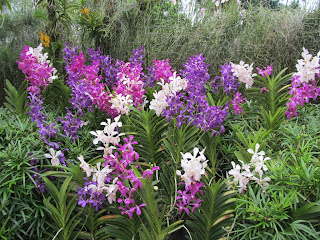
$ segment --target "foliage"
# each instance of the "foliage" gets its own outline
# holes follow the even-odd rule
[[[207,180],[204,192],[204,197],[202,200],[202,207],[198,212],[197,210],[192,214],[190,216],[192,220],[187,220],[186,224],[187,224],[191,233],[192,239],[219,239],[226,235],[228,230],[226,226],[231,226],[232,218],[232,213],[234,202],[234,191],[226,191],[226,185],[225,181],[221,181],[215,182],[211,180],[209,183]]]
[[[297,58],[303,46],[313,52],[318,51],[318,11],[306,12],[301,10],[275,6],[278,1],[263,1],[267,6],[256,2],[240,5],[233,1],[226,1],[218,7],[211,1],[196,1],[188,10],[178,1],[90,1],[42,0],[34,8],[19,1],[3,20],[4,26],[0,30],[0,42],[4,46],[0,56],[3,89],[6,78],[6,108],[0,108],[0,238],[7,239],[158,239],[318,239],[320,228],[320,186],[319,107],[316,103],[300,109],[299,115],[289,120],[284,115],[288,98],[288,81]],[[16,71],[16,51],[20,51],[25,43],[35,46],[37,42],[44,42],[44,52],[25,46],[19,67],[34,73],[35,78],[19,84],[24,77]],[[256,75],[253,65],[231,63],[253,60],[258,67],[273,62],[276,74]],[[75,52],[92,46],[96,49],[100,44],[103,53],[113,56],[101,56],[100,50],[89,49],[89,58]],[[66,69],[60,53],[65,40],[72,45],[65,50]],[[230,188],[237,182],[241,188],[240,195]],[[182,70],[178,71],[187,58],[200,52],[204,53],[190,58]],[[50,62],[60,71],[57,78]],[[241,72],[249,76],[250,80],[242,80]],[[211,110],[224,113],[211,116]],[[81,44],[79,49],[72,48],[75,43]],[[148,81],[157,85],[149,89]],[[313,68],[312,75],[319,71]],[[249,82],[254,77],[253,85]]]
[[[288,94],[287,89],[289,81],[291,74],[283,75],[286,69],[284,69],[275,76],[270,77],[267,73],[265,78],[258,75],[254,82],[254,86],[248,90],[248,95],[252,101],[260,107],[258,115],[260,116],[261,125],[267,130],[275,130],[280,127],[283,121],[285,120],[283,116],[286,110],[286,104],[288,100]]]
[[[54,201],[55,206],[51,203],[50,198],[44,200],[44,206],[47,208],[51,215],[50,215],[54,222],[54,224],[49,224],[54,230],[54,232],[48,235],[56,239],[62,239],[66,240],[73,239],[77,239],[79,232],[75,231],[78,225],[82,221],[79,217],[82,212],[74,213],[77,203],[76,196],[69,197],[69,194],[73,186],[69,184],[73,178],[71,177],[67,177],[60,188],[60,192],[57,188],[50,180],[44,177],[43,178],[49,193],[51,197]]]
[[[27,99],[27,83],[25,80],[22,84],[18,90],[11,84],[9,80],[6,80],[6,84],[7,88],[5,90],[8,96],[6,97],[7,103],[3,104],[14,113],[19,116],[24,117],[26,113],[27,107],[26,109]]]
[[[36,190],[36,185],[33,175],[35,174],[34,169],[30,162],[32,153],[32,157],[36,158],[40,156],[43,151],[43,144],[39,138],[34,126],[29,120],[21,119],[17,116],[10,117],[10,113],[2,107],[0,110],[0,162],[1,166],[0,177],[1,182],[0,187],[0,197],[1,201],[0,210],[0,223],[3,231],[5,228],[9,231],[0,232],[3,236],[9,239],[33,239],[34,235],[38,239],[43,239],[47,230],[45,222],[46,218],[46,210],[42,203],[41,195]]]

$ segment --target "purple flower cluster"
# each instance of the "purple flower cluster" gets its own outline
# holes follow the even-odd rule
[[[29,108],[29,111],[26,113],[31,116],[31,121],[34,122],[41,123],[46,121],[47,120],[47,116],[43,114],[41,110],[44,108],[42,107],[44,99],[41,99],[41,95],[39,96],[36,95],[36,93],[29,92],[29,96],[28,97],[29,101],[27,104]]]
[[[200,207],[201,199],[202,198],[197,198],[196,195],[198,193],[202,195],[203,191],[199,189],[204,186],[204,182],[194,182],[190,185],[186,185],[186,184],[181,182],[179,185],[185,185],[185,190],[183,191],[179,190],[177,191],[179,195],[177,197],[178,203],[175,203],[177,207],[178,205],[179,213],[183,213],[181,212],[184,211],[188,214],[189,214],[189,210],[188,206],[192,206],[191,212],[193,212],[195,209]]]
[[[101,54],[100,46],[95,52],[94,49],[88,49],[88,52],[90,56],[88,61],[95,62],[99,62],[100,64],[101,71],[103,75],[103,78],[107,85],[108,85],[109,89],[111,89],[117,81],[117,75],[119,71],[119,67],[120,63],[119,60],[115,60],[111,57],[108,55],[106,56]],[[134,55],[135,56],[139,54]]]
[[[106,198],[105,195],[105,193],[99,191],[95,191],[94,188],[88,188],[89,186],[93,186],[92,185],[97,187],[97,182],[91,181],[90,182],[88,178],[83,178],[86,180],[84,188],[79,187],[78,191],[77,192],[79,197],[78,200],[78,204],[85,208],[86,205],[90,205],[97,211],[102,208],[102,205]]]
[[[117,84],[114,89],[116,94],[125,97],[129,96],[130,99],[135,107],[137,107],[140,105],[144,105],[145,99],[144,93],[147,91],[143,88],[144,86],[143,78],[144,74],[142,71],[143,69],[139,64],[137,65],[132,65],[130,62],[128,63],[121,62],[121,67],[119,68],[120,70],[118,74],[118,80]]]
[[[285,114],[289,120],[292,116],[297,116],[297,109],[298,105],[304,106],[304,104],[309,102],[310,99],[316,100],[317,98],[320,94],[320,87],[316,87],[316,82],[315,80],[310,83],[302,82],[300,80],[300,76],[294,75],[295,76],[291,79],[292,83],[292,87],[289,87],[290,91],[291,98],[289,98],[289,102],[286,104],[288,108],[288,109],[285,113]]]
[[[100,124],[105,126],[103,131],[90,132],[97,137],[92,143],[97,144],[100,140],[104,146],[97,149],[104,150],[104,168],[100,168],[101,163],[97,163],[97,167],[90,167],[84,160],[82,156],[78,157],[81,162],[80,167],[85,171],[87,175],[85,187],[80,187],[78,192],[79,196],[78,204],[84,207],[89,204],[98,211],[102,206],[107,197],[109,204],[116,202],[121,205],[117,208],[121,211],[122,215],[127,214],[131,220],[134,213],[141,216],[141,208],[147,205],[143,203],[141,204],[136,203],[137,199],[135,192],[144,186],[140,178],[136,176],[135,172],[132,168],[132,166],[139,158],[138,152],[134,151],[133,145],[138,144],[135,140],[134,142],[131,134],[129,138],[123,137],[124,144],[120,144],[120,137],[124,134],[119,134],[117,129],[123,125],[119,120],[120,116],[115,118],[115,122],[111,123],[111,119],[107,119],[109,123],[103,122]],[[145,170],[142,175],[142,179],[148,177],[151,179],[154,171],[159,170],[159,167],[156,166],[151,169]],[[113,149],[117,150],[113,153]],[[89,179],[90,175],[93,178]]]
[[[133,56],[128,60],[133,64],[131,65],[138,65],[142,67],[142,66],[144,63],[143,58],[146,56],[143,54],[144,48],[143,46],[139,48],[132,51]]]
[[[235,114],[238,115],[240,114],[238,113],[242,113],[243,115],[243,106],[239,105],[242,104],[244,104],[244,100],[245,102],[246,98],[244,98],[240,92],[238,92],[234,95],[234,99],[230,101],[232,102],[232,107],[233,109]]]
[[[205,149],[200,152],[198,148],[194,148],[193,155],[191,153],[181,154],[183,158],[181,161],[181,166],[184,171],[183,175],[180,170],[176,171],[177,176],[181,176],[181,180],[184,182],[180,182],[179,185],[185,185],[185,190],[183,191],[179,190],[176,192],[180,195],[177,196],[178,203],[175,204],[179,209],[179,213],[182,213],[182,211],[186,211],[187,215],[190,212],[188,207],[192,206],[192,212],[199,207],[201,202],[201,198],[197,198],[196,195],[203,194],[203,191],[199,189],[205,185],[201,180],[201,176],[205,174],[205,169],[207,165],[208,160],[206,160],[204,153]]]
[[[193,56],[188,59],[188,60],[184,65],[185,70],[181,70],[181,75],[189,81],[189,87],[187,90],[197,96],[205,94],[206,90],[205,85],[210,78],[208,71],[209,64],[206,64],[204,61],[207,59],[201,54],[199,55]]]
[[[47,59],[47,54],[42,54],[42,46],[41,44],[36,48],[34,49],[28,46],[24,46],[24,48],[21,53],[19,57],[19,61],[17,61],[18,67],[26,75],[26,79],[29,83],[28,91],[32,93],[40,94],[42,86],[45,90],[48,85],[54,79],[58,77],[54,76],[56,72],[56,68],[55,70]]]
[[[51,65],[49,60],[47,60],[47,54],[43,54],[41,44],[39,47],[34,49],[30,47],[25,46],[20,56],[20,61],[18,61],[19,68],[27,75],[26,79],[29,83],[30,87],[28,87],[29,94],[28,98],[29,100],[28,104],[29,110],[27,114],[31,116],[31,121],[36,122],[39,129],[41,139],[49,146],[58,149],[60,144],[48,141],[55,137],[61,130],[65,136],[69,135],[73,141],[76,137],[77,131],[84,123],[79,119],[71,119],[71,114],[68,109],[68,114],[62,122],[60,118],[62,125],[61,127],[56,124],[57,120],[51,123],[46,122],[48,117],[42,112],[43,108],[43,99],[41,93],[41,86],[45,90],[49,83],[57,77],[54,75],[56,71]],[[76,49],[70,50],[70,48],[65,57],[67,59],[71,58],[73,53],[74,53]]]
[[[189,59],[185,65],[185,70],[180,71],[188,81],[188,86],[186,90],[177,94],[169,99],[168,102],[169,107],[163,110],[163,114],[162,115],[166,117],[168,122],[171,118],[175,117],[177,121],[177,126],[179,127],[183,124],[189,124],[194,125],[205,131],[211,130],[213,135],[223,133],[225,129],[222,125],[224,123],[228,110],[229,106],[210,106],[206,98],[206,92],[205,85],[210,78],[208,71],[209,64],[204,63],[205,58],[201,55],[198,55]]]
[[[62,133],[62,135],[70,137],[72,141],[78,138],[78,135],[77,135],[80,128],[84,125],[86,125],[86,123],[84,122],[79,118],[72,114],[68,108],[66,108],[67,112],[67,115],[62,118],[57,118],[58,122],[59,120],[61,124],[60,129]]]
[[[211,83],[212,88],[213,86],[213,93],[217,94],[219,87],[223,87],[226,94],[228,94],[235,93],[240,83],[241,82],[236,82],[236,75],[235,77],[232,71],[232,69],[233,69],[230,63],[226,63],[226,64],[221,66],[221,77],[215,77],[215,78]]]
[[[93,80],[97,76],[98,66],[99,62],[95,62],[94,66],[87,69],[85,65],[84,66],[85,61],[85,57],[82,52],[78,54],[73,55],[71,59],[69,59],[74,52],[75,49],[70,50],[67,46],[64,50],[65,54],[66,64],[66,70],[68,74],[67,81],[68,85],[70,86],[72,90],[70,102],[72,103],[74,109],[76,109],[83,116],[82,108],[88,111],[94,111],[93,100],[88,93],[90,86],[85,79],[84,72],[87,76],[89,72],[92,73],[89,79]],[[95,74],[95,76],[92,75]]]

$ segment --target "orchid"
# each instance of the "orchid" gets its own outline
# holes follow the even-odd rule
[[[86,173],[87,177],[90,177],[93,171],[92,167],[89,166],[88,163],[85,162],[83,156],[81,155],[79,155],[78,159],[80,160],[81,164],[80,163],[80,168],[82,168]]]
[[[243,194],[243,191],[247,190],[247,186],[251,180],[256,182],[257,183],[262,187],[267,186],[269,181],[271,181],[272,180],[268,177],[262,178],[262,176],[264,172],[262,171],[268,171],[268,167],[265,165],[265,161],[270,160],[270,158],[268,157],[264,157],[265,153],[266,152],[262,151],[258,152],[260,147],[261,146],[257,143],[255,146],[255,150],[249,149],[247,149],[248,152],[252,154],[251,160],[250,163],[244,163],[243,161],[239,160],[240,163],[241,161],[242,167],[234,162],[232,161],[231,163],[233,167],[233,169],[229,170],[228,174],[228,177],[233,177],[233,180],[234,184],[238,184],[239,190],[239,194]],[[259,178],[258,178],[254,175],[259,174]],[[251,170],[252,166],[254,168],[252,172]]]
[[[58,166],[60,163],[60,161],[58,157],[63,153],[60,151],[55,152],[53,148],[50,148],[50,154],[45,154],[44,156],[47,158],[51,159],[51,164],[54,166]]]
[[[253,149],[248,149],[247,151],[252,154],[253,154],[252,159],[251,157],[251,161],[259,161],[259,156],[264,156],[265,154],[265,152],[264,151],[258,152],[258,151],[260,147],[261,146],[257,143],[255,146],[255,151],[251,150]]]
[[[260,170],[259,173],[259,178],[253,176],[252,178],[251,176],[251,180],[255,181],[257,183],[262,187],[269,185],[270,180],[271,181],[270,177],[268,177],[262,178],[263,173],[264,172]]]
[[[201,199],[196,198],[197,193],[203,194],[202,190],[199,189],[204,186],[204,183],[200,182],[201,178],[205,173],[205,168],[207,165],[208,159],[207,161],[204,154],[205,148],[200,153],[198,148],[194,148],[193,155],[190,153],[181,153],[183,159],[181,161],[181,166],[184,171],[183,176],[180,170],[176,171],[177,176],[181,176],[183,183],[180,183],[180,185],[185,185],[185,191],[178,190],[177,193],[181,195],[177,197],[178,203],[175,205],[179,207],[180,214],[184,210],[189,213],[188,205],[193,206],[192,211],[196,208],[200,206]]]
[[[244,83],[246,84],[246,88],[251,88],[251,87],[253,83],[253,77],[254,77],[258,74],[252,74],[253,68],[253,62],[251,65],[247,64],[246,64],[242,61],[240,61],[240,64],[235,64],[231,62],[232,70],[235,76],[238,77],[239,81]]]
[[[301,55],[302,55],[303,59],[298,60],[298,64],[296,65],[297,71],[298,72],[294,73],[295,76],[299,76],[299,80],[302,82],[306,82],[307,83],[310,81],[314,81],[315,79],[315,75],[320,73],[320,50],[317,55],[313,57],[312,56],[307,49],[303,48],[303,51]]]

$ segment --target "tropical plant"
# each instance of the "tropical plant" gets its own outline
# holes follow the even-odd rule
[[[82,220],[80,217],[82,211],[76,212],[77,201],[76,196],[70,196],[69,194],[73,186],[72,184],[70,185],[71,179],[72,181],[72,176],[68,176],[64,181],[59,190],[50,180],[45,177],[42,178],[45,183],[51,198],[44,198],[44,205],[48,210],[53,221],[53,224],[48,222],[48,224],[55,232],[48,234],[55,239],[62,239],[66,240],[73,239],[77,239],[79,232],[77,228],[83,228],[79,225]],[[54,206],[51,202],[52,198],[54,202]]]
[[[14,113],[21,117],[25,117],[27,108],[27,81],[23,82],[18,90],[11,84],[9,80],[6,80],[6,87],[5,92],[9,95],[5,97],[7,101],[3,104]]]
[[[191,235],[190,239],[209,239],[219,239],[227,235],[228,231],[230,231],[232,222],[233,211],[235,204],[235,192],[231,190],[226,191],[227,187],[226,181],[219,180],[217,182],[212,179],[210,181],[206,180],[205,181],[204,197],[202,199],[200,211],[196,210],[190,215],[191,219],[186,221],[186,224],[189,230]]]
[[[287,69],[284,69],[275,76],[269,76],[267,73],[265,77],[259,76],[261,75],[256,76],[253,87],[247,90],[249,98],[256,104],[260,107],[258,114],[260,116],[259,120],[260,120],[262,126],[267,130],[275,130],[279,128],[285,119],[285,115],[284,114],[287,108],[286,104],[288,100],[288,93],[287,89],[289,85],[289,79],[291,76],[291,74],[283,75]]]

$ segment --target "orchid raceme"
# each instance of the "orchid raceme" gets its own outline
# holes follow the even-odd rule
[[[317,55],[313,57],[309,52],[307,49],[303,48],[303,51],[301,55],[302,55],[303,59],[298,60],[298,64],[296,65],[297,71],[294,75],[294,76],[298,76],[301,83],[304,82],[308,83],[310,81],[314,81],[315,79],[316,74],[319,74],[320,70],[320,50]]]
[[[253,62],[251,65],[247,64],[246,64],[242,61],[240,61],[240,64],[235,64],[231,62],[232,70],[235,76],[238,77],[239,81],[244,83],[246,84],[246,88],[251,88],[253,84],[253,76],[254,78],[257,74],[253,73],[255,74],[252,73],[253,69]]]
[[[48,59],[48,53],[42,53],[43,48],[41,43],[37,48],[33,48],[26,45],[20,55],[20,61],[17,61],[19,69],[27,76],[26,79],[29,83],[28,92],[40,94],[41,88],[42,87],[46,89],[49,83],[58,77],[55,75],[57,71],[52,65]]]
[[[298,64],[296,66],[298,72],[294,73],[292,80],[291,78],[292,84],[291,88],[289,86],[290,91],[290,95],[292,96],[287,104],[288,109],[285,114],[289,120],[293,116],[298,116],[297,109],[298,105],[302,106],[310,101],[310,99],[316,100],[320,93],[320,86],[317,86],[316,75],[319,79],[320,71],[320,50],[317,55],[318,56],[313,57],[304,47],[302,54],[303,59],[298,60]]]
[[[202,190],[199,189],[205,185],[201,180],[202,175],[204,175],[208,160],[207,161],[204,154],[205,148],[200,153],[198,148],[194,148],[193,155],[190,153],[181,153],[183,159],[181,161],[181,167],[185,173],[183,175],[180,170],[176,171],[177,176],[180,176],[182,181],[179,185],[185,185],[185,190],[183,191],[179,190],[177,194],[181,194],[177,196],[178,203],[175,205],[179,207],[179,212],[185,211],[189,214],[189,210],[188,206],[193,206],[191,210],[193,212],[195,208],[200,207],[201,198],[196,198],[196,194],[198,193],[202,194]]]
[[[261,146],[257,143],[255,146],[255,150],[251,149],[246,150],[252,155],[250,163],[244,163],[243,161],[239,160],[241,162],[242,166],[239,165],[234,163],[233,161],[231,162],[233,167],[228,173],[229,178],[232,175],[234,184],[238,184],[239,190],[239,194],[242,194],[244,190],[247,190],[247,185],[248,185],[250,181],[254,181],[260,185],[262,187],[268,186],[271,179],[268,177],[263,178],[264,171],[268,171],[268,167],[265,164],[266,161],[271,159],[268,157],[264,158],[265,152],[263,151],[258,152],[260,147]],[[259,178],[255,177],[258,173]],[[253,170],[250,169],[253,168]]]
[[[101,126],[105,126],[103,130],[91,131],[90,133],[96,137],[93,141],[94,144],[103,143],[103,147],[96,148],[99,150],[104,150],[103,158],[105,162],[100,162],[94,167],[85,162],[82,154],[77,158],[81,161],[80,166],[86,174],[85,178],[86,182],[85,187],[80,187],[78,191],[79,197],[78,204],[84,207],[88,204],[92,206],[97,211],[102,208],[107,197],[109,204],[118,203],[121,214],[127,214],[131,220],[135,211],[137,215],[141,215],[141,208],[147,205],[143,203],[139,205],[136,202],[135,192],[143,186],[139,177],[137,177],[132,168],[135,160],[136,162],[139,158],[138,153],[134,151],[134,145],[139,143],[133,140],[133,136],[121,138],[124,134],[117,131],[122,126],[120,115],[113,120],[107,118],[107,122],[101,122]],[[155,166],[142,172],[142,178],[148,177],[151,179],[154,172],[159,170],[159,166]],[[121,140],[123,140],[125,144],[120,144]]]
[[[152,95],[154,95],[154,99],[150,102],[150,104],[149,108],[155,110],[157,116],[160,116],[164,109],[169,106],[168,101],[173,96],[177,93],[182,90],[185,90],[188,86],[188,81],[185,79],[181,79],[181,77],[177,75],[175,71],[168,79],[169,79],[169,83],[162,79],[162,82],[158,83],[162,88],[163,89],[158,92],[156,92]]]
[[[238,115],[240,114],[238,113],[242,113],[243,115],[243,107],[239,105],[242,104],[244,104],[244,101],[247,100],[246,98],[242,97],[240,92],[238,92],[234,95],[234,99],[230,101],[232,102],[232,107],[233,109],[235,114]]]
[[[258,72],[262,77],[266,77],[266,75],[270,76],[272,73],[273,67],[273,63],[272,65],[265,67],[264,68],[264,69],[257,68]]]

